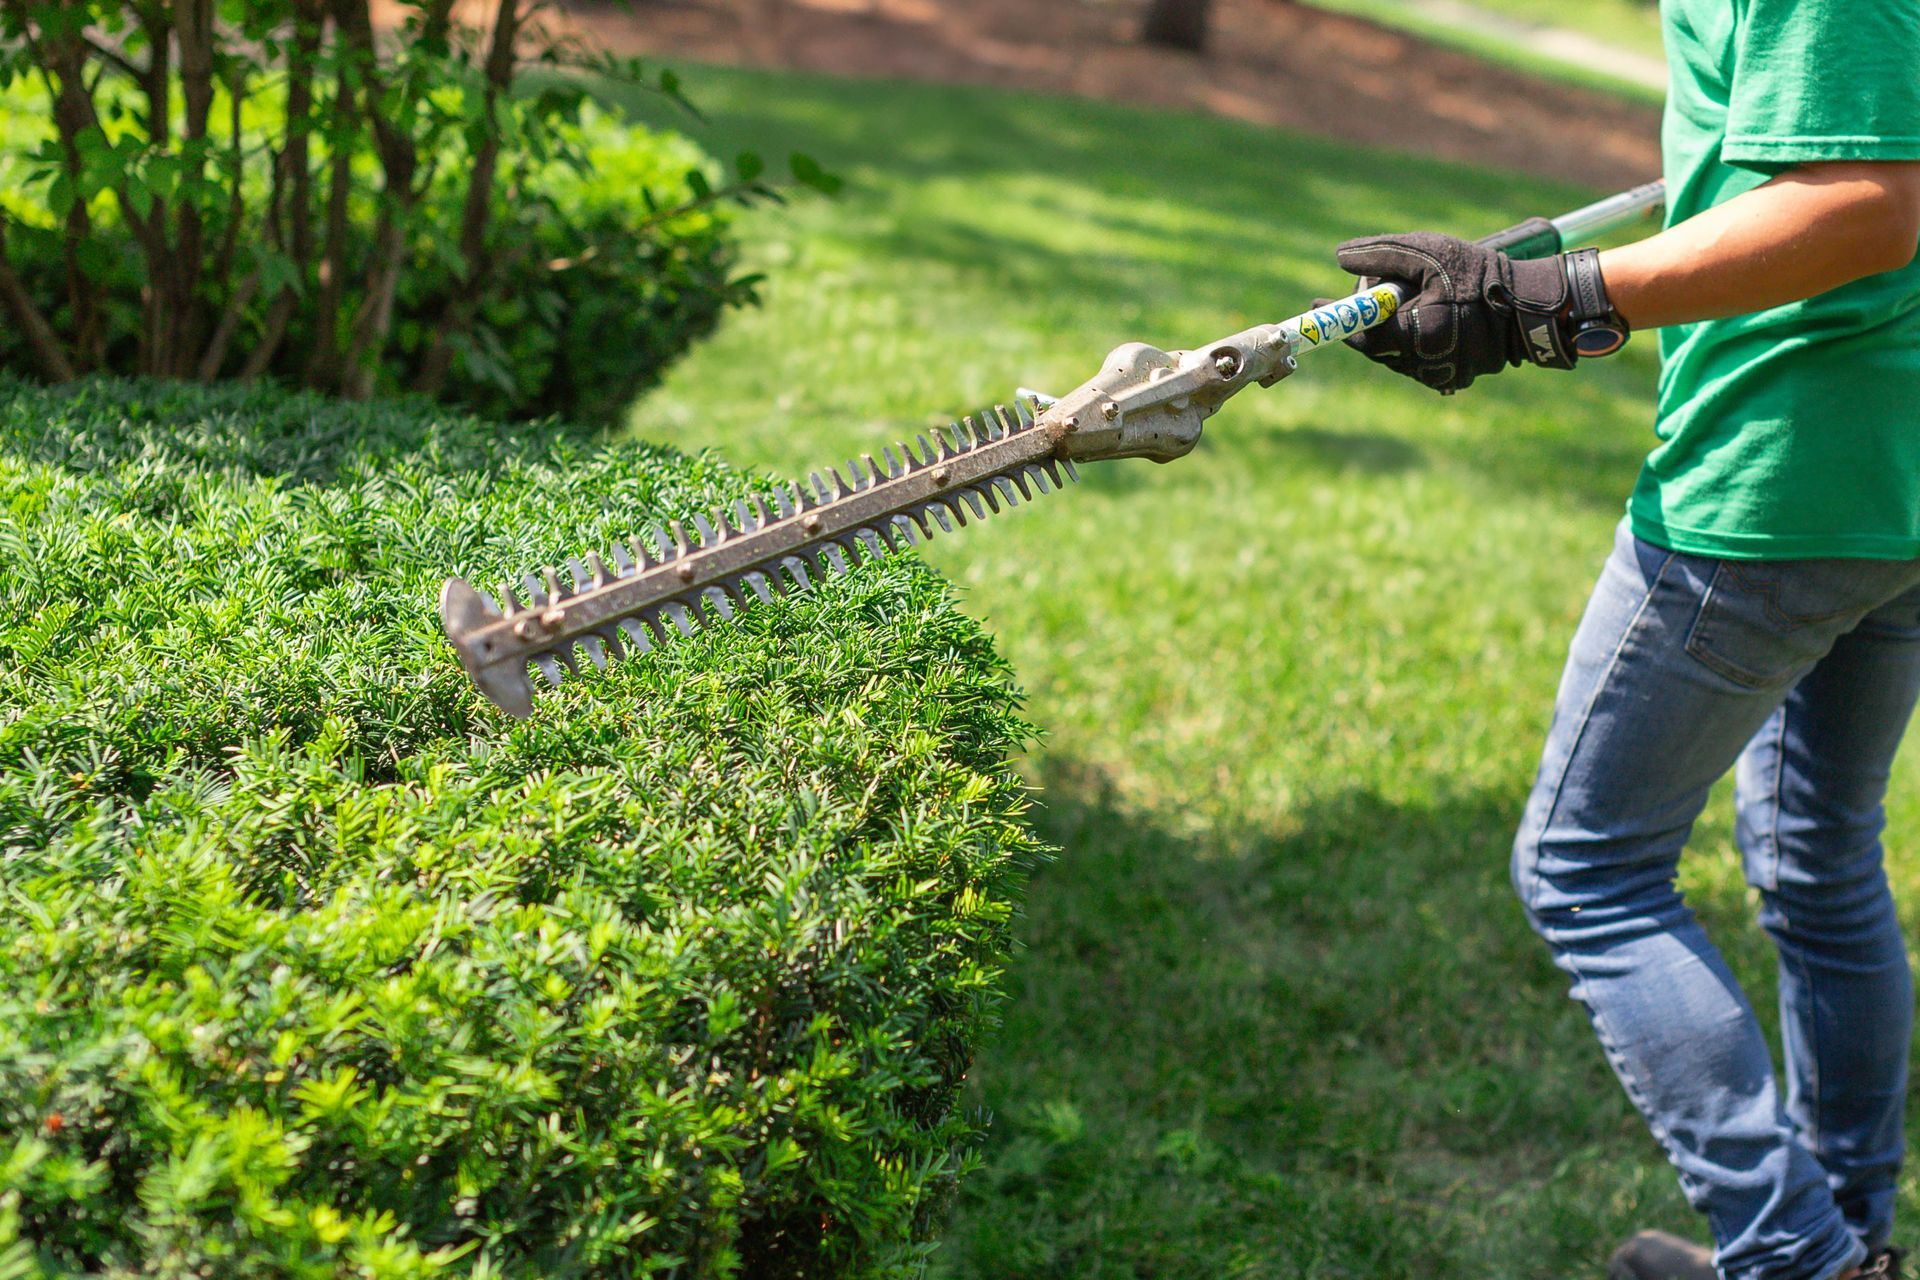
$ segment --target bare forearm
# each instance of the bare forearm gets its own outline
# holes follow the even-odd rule
[[[1613,304],[1633,328],[1641,330],[1750,313],[1811,297],[1863,277],[1897,269],[1911,262],[1920,239],[1920,163],[1852,162],[1802,166],[1649,239],[1605,252],[1600,263]]]

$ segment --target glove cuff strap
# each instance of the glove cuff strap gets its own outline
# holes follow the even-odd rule
[[[1535,365],[1558,369],[1572,369],[1577,361],[1568,330],[1569,273],[1561,256],[1553,258],[1512,262],[1515,287],[1512,300],[1522,355]]]

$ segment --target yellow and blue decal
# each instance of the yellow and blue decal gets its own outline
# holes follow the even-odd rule
[[[1369,290],[1329,304],[1299,317],[1295,325],[1308,346],[1317,346],[1375,326],[1394,315],[1399,303],[1397,291],[1390,286],[1376,286]]]

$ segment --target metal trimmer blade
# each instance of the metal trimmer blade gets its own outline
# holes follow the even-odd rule
[[[455,577],[442,586],[441,621],[469,677],[489,700],[515,717],[530,716],[534,703],[533,668],[551,685],[580,672],[583,655],[595,668],[729,618],[740,608],[799,590],[942,530],[950,531],[1077,479],[1072,463],[1056,455],[1058,439],[1023,406],[999,407],[897,446],[796,483],[779,485],[684,523],[670,520],[603,554],[594,553],[508,584],[494,597]]]

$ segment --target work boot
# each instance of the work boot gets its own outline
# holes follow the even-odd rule
[[[1609,1280],[1719,1280],[1711,1249],[1661,1231],[1644,1231],[1635,1235],[1615,1252],[1609,1263]],[[1875,1252],[1854,1274],[1855,1280],[1900,1280],[1902,1251],[1888,1247]]]
[[[1636,1234],[1616,1250],[1609,1262],[1608,1280],[1719,1280],[1713,1250],[1665,1232],[1648,1230]]]

